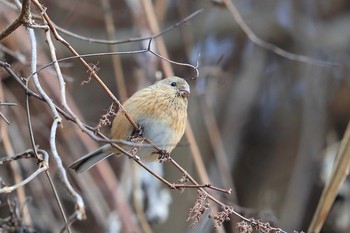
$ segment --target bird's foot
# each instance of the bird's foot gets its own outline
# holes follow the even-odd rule
[[[140,127],[138,129],[134,129],[134,130],[131,135],[131,137],[136,137],[134,138],[143,137],[144,135],[144,131],[142,126],[138,126]]]
[[[162,149],[157,152],[159,154],[158,159],[160,163],[167,162],[169,162],[170,158],[170,153],[169,153],[165,150]]]

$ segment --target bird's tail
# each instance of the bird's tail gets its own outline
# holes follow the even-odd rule
[[[106,144],[99,148],[95,151],[91,152],[83,157],[79,159],[70,165],[69,167],[79,173],[81,173],[89,169],[96,164],[102,160],[114,154],[115,153],[111,151],[111,147],[110,144]]]

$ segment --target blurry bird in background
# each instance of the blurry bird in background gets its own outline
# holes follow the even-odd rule
[[[187,98],[190,94],[190,88],[188,84],[184,79],[175,76],[161,80],[150,86],[138,91],[127,100],[123,105],[125,109],[131,117],[140,128],[144,136],[148,138],[158,146],[169,153],[173,150],[182,137],[185,131],[187,116],[187,108],[188,102]],[[114,154],[120,155],[123,154],[109,144],[107,144],[86,155],[69,166],[78,173],[86,171],[100,161]],[[134,128],[122,112],[118,112],[113,122],[111,132],[111,138],[117,140],[130,140],[130,138],[135,132]],[[159,152],[152,147],[142,147],[137,154],[141,160],[148,162],[157,160],[159,156]],[[120,145],[126,150],[130,149],[130,146]]]

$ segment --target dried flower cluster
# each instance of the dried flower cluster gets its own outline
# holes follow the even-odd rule
[[[189,180],[188,176],[184,173],[181,178],[180,177],[178,181],[180,182],[178,183],[184,184],[188,182]]]
[[[270,223],[266,222],[263,222],[259,220],[251,219],[251,224],[254,230],[257,230],[258,232],[265,233],[279,233],[283,232],[278,228],[275,228],[271,227]]]
[[[216,224],[216,228],[217,227],[221,226],[223,222],[228,221],[230,221],[230,217],[229,217],[233,212],[233,208],[230,206],[229,206],[226,205],[221,207],[222,209],[217,215],[213,217],[214,220]]]
[[[169,162],[170,160],[170,155],[166,150],[162,150],[158,152],[160,153],[159,154],[158,159],[160,163]]]
[[[240,233],[251,233],[253,232],[253,228],[252,228],[251,224],[245,221],[240,221],[242,222],[238,222],[236,226],[237,231]]]
[[[134,137],[133,135],[130,139],[130,141],[136,144],[140,144],[140,145],[144,142],[145,138],[141,135],[142,136],[136,135]],[[132,148],[128,151],[133,155],[136,156],[138,151],[141,149],[141,146],[136,146]]]
[[[95,63],[97,64],[90,63],[89,66],[91,67],[91,71],[90,69],[85,72],[90,74],[89,75],[88,79],[81,82],[81,86],[85,85],[86,84],[91,83],[89,82],[93,79],[92,78],[93,73],[96,73],[101,69],[97,66],[99,62]]]
[[[286,232],[279,228],[272,227],[268,222],[263,222],[259,220],[256,220],[252,218],[251,219],[242,221],[237,223],[236,228],[239,233],[251,233],[254,231],[262,233],[286,233]],[[294,231],[294,233],[298,233],[300,232]],[[303,231],[299,233],[304,233]]]
[[[205,211],[209,209],[209,203],[207,199],[207,196],[203,191],[199,190],[197,191],[198,195],[198,196],[195,203],[193,208],[190,209],[189,216],[187,220],[187,221],[192,220],[193,220],[191,227],[194,227],[195,224],[198,223]]]
[[[113,119],[115,117],[116,113],[114,104],[112,102],[112,104],[108,109],[106,114],[102,115],[97,126],[95,127],[95,131],[98,132],[99,132],[102,127],[109,125],[111,125],[111,119]]]

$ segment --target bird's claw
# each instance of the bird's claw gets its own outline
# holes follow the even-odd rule
[[[134,129],[132,133],[129,137],[129,140],[132,141],[134,139],[143,138],[144,136],[144,131],[142,127],[141,126],[137,129]]]
[[[170,155],[166,150],[162,149],[158,151],[159,156],[158,157],[159,162],[161,163],[165,162],[168,162],[170,158]]]

